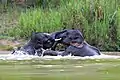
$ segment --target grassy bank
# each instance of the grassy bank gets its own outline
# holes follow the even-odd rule
[[[23,39],[30,37],[31,33],[32,32],[36,31],[37,32],[51,32],[61,30],[65,28],[75,28],[80,29],[80,31],[84,34],[85,40],[89,42],[90,44],[95,46],[101,49],[101,50],[114,51],[119,51],[120,45],[120,34],[119,36],[120,30],[120,23],[119,25],[120,17],[120,11],[119,7],[120,1],[118,0],[108,0],[110,1],[102,0],[75,0],[77,1],[71,0],[67,0],[69,1],[63,0],[47,0],[46,5],[41,4],[37,4],[37,7],[31,8],[20,8],[16,7],[7,9],[7,12],[3,12],[2,16],[1,27],[1,34],[6,36],[12,36],[18,39],[19,38],[25,38]],[[5,19],[3,17],[8,18],[4,20]],[[7,24],[9,23],[14,23],[12,24]]]

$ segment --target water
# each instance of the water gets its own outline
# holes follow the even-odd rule
[[[4,55],[0,55],[0,60],[28,60],[37,59],[50,60],[56,60],[67,59],[76,60],[80,60],[93,59],[91,60],[96,59],[120,59],[120,56],[112,55],[106,55],[104,54],[92,56],[81,57],[77,56],[73,56],[69,55],[70,56],[63,56],[65,57],[61,56],[40,56],[42,57],[30,55],[24,54],[21,53],[23,52],[19,52],[19,54],[10,54],[12,53]]]
[[[84,57],[68,56],[63,56],[65,57],[59,56],[46,56],[42,57],[26,55],[21,53],[19,54],[12,54],[0,55],[0,80],[120,80],[120,76],[119,78],[120,72],[120,56],[106,55],[103,54],[98,56]]]

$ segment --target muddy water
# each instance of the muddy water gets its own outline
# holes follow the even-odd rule
[[[120,56],[112,55],[104,55],[88,57],[81,57],[67,56],[63,57],[59,56],[46,56],[42,57],[25,55],[13,55],[6,53],[6,54],[4,53],[0,55],[0,80],[120,80],[120,60]]]

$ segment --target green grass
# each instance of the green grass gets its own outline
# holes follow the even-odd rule
[[[28,60],[20,61],[0,61],[0,80],[119,80],[120,78],[120,61],[119,59],[117,60],[34,60],[26,61]]]
[[[116,51],[119,50],[120,46],[120,38],[119,34],[120,32],[119,28],[120,24],[119,25],[120,19],[120,11],[119,7],[120,1],[118,0],[107,0],[109,1],[103,0],[75,0],[77,1],[71,0],[47,0],[46,8],[44,9],[41,7],[44,5],[38,2],[36,3],[38,3],[37,7],[28,9],[29,8],[22,8],[17,6],[13,6],[13,8],[6,8],[6,12],[3,11],[0,18],[0,30],[1,28],[0,34],[10,36],[12,36],[16,38],[26,38],[30,37],[31,33],[36,31],[37,32],[52,32],[56,31],[61,30],[65,27],[68,29],[69,28],[76,28],[81,30],[84,36],[86,41],[87,41],[91,44],[94,45],[102,50],[112,51]],[[42,0],[37,0],[40,1]]]
[[[4,36],[11,36],[17,38],[17,39],[22,38],[26,38],[30,37],[32,32],[52,32],[64,29],[65,28],[75,28],[80,29],[84,36],[86,41],[87,41],[92,45],[94,45],[104,51],[106,50],[109,51],[118,51],[120,48],[120,35],[119,37],[120,31],[120,23],[119,25],[120,19],[120,1],[118,0],[75,0],[44,0],[47,1],[46,4],[47,5],[42,4],[41,0],[36,0],[38,1],[36,7],[34,8],[23,8],[19,6],[15,6],[15,4],[13,7],[9,6],[6,6],[5,8],[2,6],[0,6],[1,11],[0,12],[0,34]],[[45,6],[44,10],[43,7],[43,6]]]

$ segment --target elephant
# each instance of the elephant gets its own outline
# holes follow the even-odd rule
[[[44,49],[48,49],[52,47],[55,41],[50,35],[49,37],[49,34],[38,32],[33,32],[31,36],[31,39],[26,43],[28,44],[26,44],[20,48],[16,49],[19,50],[20,52],[20,50],[25,52],[30,55],[36,55],[37,53],[38,56],[42,56],[41,55]],[[15,50],[14,50],[12,54],[14,54]]]
[[[62,56],[65,56],[71,54],[73,56],[78,56],[83,57],[88,56],[101,55],[101,53],[99,49],[95,47],[90,45],[85,41],[84,42],[80,44],[78,43],[70,43],[72,44],[68,47],[67,48],[62,54]]]
[[[53,47],[52,45],[52,50],[56,50],[55,49],[58,43],[64,44],[67,48],[70,44],[70,42],[75,42],[82,43],[84,40],[84,38],[81,32],[79,31],[81,30],[73,29],[66,29],[68,30],[64,30],[52,33],[51,34],[50,36],[55,40],[55,43]],[[57,39],[58,39],[58,40],[57,41]]]

